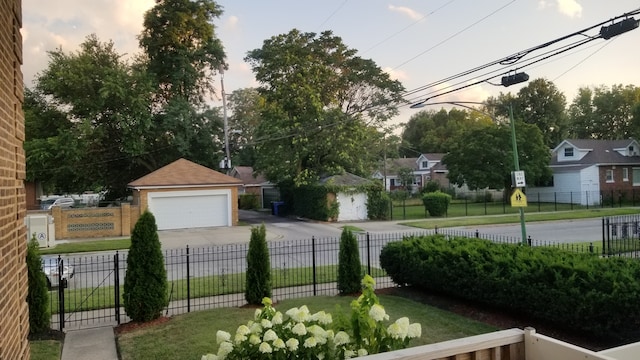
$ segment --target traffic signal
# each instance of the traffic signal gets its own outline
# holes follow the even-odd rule
[[[515,73],[510,75],[504,76],[501,79],[501,84],[506,87],[516,84],[528,81],[529,79],[529,75],[523,72],[521,73]]]
[[[603,26],[600,31],[601,37],[607,40],[613,37],[621,34],[635,29],[639,27],[640,20],[636,20],[632,17],[623,20],[620,22],[607,26]]]

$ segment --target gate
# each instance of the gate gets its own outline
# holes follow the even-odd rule
[[[628,215],[605,217],[602,220],[602,234],[603,256],[609,256],[640,257],[640,213],[633,215]]]

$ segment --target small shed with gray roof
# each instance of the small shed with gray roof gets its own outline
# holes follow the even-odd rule
[[[128,184],[133,191],[133,205],[139,205],[141,213],[147,209],[155,216],[157,225],[159,230],[190,228],[232,226],[238,224],[238,187],[242,185],[242,181],[185,159],[179,159],[159,169]]]
[[[333,194],[329,194],[330,197],[329,201],[336,200],[339,205],[338,222],[345,221],[368,220],[368,211],[367,207],[368,197],[366,191],[362,190],[364,185],[371,183],[372,181],[349,173],[342,174],[325,177],[320,180],[320,184],[336,186],[345,190]]]

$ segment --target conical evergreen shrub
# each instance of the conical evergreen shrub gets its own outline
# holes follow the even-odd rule
[[[29,309],[29,330],[31,334],[37,334],[48,330],[50,326],[50,321],[49,296],[46,276],[42,267],[42,261],[39,252],[39,245],[34,235],[29,242],[27,252],[26,259],[28,275],[28,286],[27,301]]]
[[[358,245],[356,236],[352,232],[351,230],[344,228],[342,232],[340,242],[337,286],[340,294],[351,294],[359,292],[361,288],[362,270]]]
[[[125,277],[123,296],[125,311],[132,320],[138,322],[150,321],[159,317],[163,308],[168,305],[168,297],[167,292],[168,286],[165,265],[157,230],[155,217],[149,211],[145,211],[136,223],[131,236],[131,244],[127,259],[127,269]]]
[[[271,274],[269,253],[266,238],[266,229],[263,223],[260,227],[252,227],[251,231],[251,235],[247,257],[246,287],[245,294],[246,301],[250,304],[261,305],[263,297],[271,297],[272,293]]]

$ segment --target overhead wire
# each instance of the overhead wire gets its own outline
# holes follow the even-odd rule
[[[348,1],[349,0],[344,0],[341,5],[330,14],[318,27],[318,29],[320,29],[337,13],[345,6]]]

